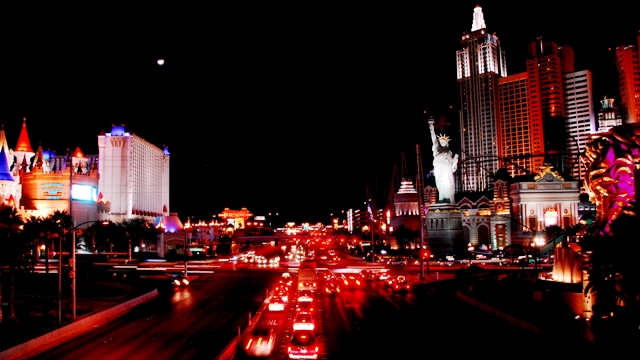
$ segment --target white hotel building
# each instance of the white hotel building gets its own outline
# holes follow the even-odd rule
[[[117,222],[136,217],[142,217],[153,222],[158,216],[169,216],[169,175],[170,155],[167,148],[161,149],[134,134],[126,132],[123,126],[114,126],[110,133],[98,135],[99,188],[101,193],[101,201],[108,205],[102,208],[101,218]]]

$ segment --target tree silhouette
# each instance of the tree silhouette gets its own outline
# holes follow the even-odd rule
[[[594,296],[593,315],[593,321],[594,334],[612,339],[629,336],[631,329],[637,330],[640,323],[640,269],[637,265],[637,258],[640,253],[640,243],[637,237],[632,235],[636,229],[637,217],[631,214],[623,213],[611,226],[614,236],[609,236],[589,234],[583,238],[583,252],[586,257],[585,266],[589,276],[587,285],[584,289],[585,294],[590,290]]]
[[[0,205],[0,243],[4,244],[0,248],[0,265],[9,265],[9,281],[10,289],[8,302],[9,308],[9,319],[14,322],[17,322],[15,308],[15,276],[16,268],[20,268],[24,262],[24,257],[26,253],[24,250],[25,243],[20,235],[20,232],[24,224],[23,220],[14,207]],[[0,271],[0,303],[2,303],[2,289],[1,287],[2,279]],[[0,308],[0,322],[2,322],[2,311]]]

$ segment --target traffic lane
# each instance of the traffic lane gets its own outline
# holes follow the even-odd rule
[[[381,283],[374,283],[357,290],[343,291],[333,302],[329,302],[325,309],[328,358],[388,359],[393,358],[411,358],[438,355],[446,356],[457,355],[477,356],[498,346],[505,349],[524,349],[537,341],[541,341],[540,337],[520,328],[505,323],[501,320],[469,306],[456,298],[457,287],[448,282],[405,294],[393,294]]]
[[[237,360],[241,359],[258,358],[268,359],[281,357],[283,353],[283,345],[286,334],[285,330],[290,322],[291,310],[291,304],[286,306],[284,311],[269,311],[267,306],[261,313],[255,315],[252,319],[252,326],[242,334],[242,344],[235,358]],[[253,327],[259,328],[272,329],[275,335],[275,340],[269,356],[263,356],[259,357],[247,352],[247,347],[251,338],[251,331]]]
[[[104,359],[145,358],[164,359],[209,357],[222,351],[237,333],[237,327],[245,328],[248,322],[247,315],[249,311],[256,312],[264,300],[266,289],[277,280],[276,274],[260,273],[249,271],[236,271],[224,272],[220,271],[215,274],[202,274],[186,288],[161,288],[157,299],[147,304],[136,307],[133,311],[96,329],[33,358],[36,359],[74,359],[81,358]]]
[[[269,327],[275,329],[276,339],[274,346],[270,355],[262,357],[251,356],[245,349],[240,349],[235,358],[236,360],[241,359],[253,359],[257,358],[270,359],[279,359],[288,358],[288,345],[293,332],[293,325],[297,312],[296,308],[298,295],[297,287],[293,287],[290,295],[290,299],[285,307],[284,311],[269,311],[268,307],[254,319],[255,326]],[[318,336],[318,343],[321,349],[318,360],[323,360],[327,359],[325,350],[326,346],[324,339],[325,328],[324,327],[325,320],[323,314],[322,294],[315,293],[312,302],[314,311],[312,315],[314,320],[315,328],[315,332]],[[249,336],[248,331],[243,337]]]

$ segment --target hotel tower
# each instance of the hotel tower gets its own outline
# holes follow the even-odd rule
[[[498,79],[507,75],[505,56],[497,36],[487,32],[481,6],[477,6],[474,10],[471,32],[463,34],[459,49],[456,54],[457,64],[457,88],[459,101],[461,144],[461,160],[458,167],[461,171],[458,191],[481,191],[487,189],[492,181],[491,175],[495,174],[499,167],[499,134]]]

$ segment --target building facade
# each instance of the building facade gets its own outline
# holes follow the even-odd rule
[[[623,112],[623,121],[626,123],[634,123],[640,121],[640,60],[638,52],[638,46],[640,46],[640,33],[637,37],[637,45],[623,46],[616,48],[616,64],[618,75],[619,85],[621,100],[621,105]]]
[[[499,92],[501,120],[500,127],[502,156],[505,160],[501,164],[509,173],[511,177],[533,173],[543,165],[543,158],[535,155],[542,154],[542,127],[540,123],[533,124],[531,120],[528,83],[529,78],[526,72],[499,78]]]
[[[586,172],[586,167],[579,160],[579,154],[584,150],[590,135],[596,131],[596,119],[594,106],[592,73],[588,70],[563,73],[563,86],[565,101],[565,109],[566,127],[568,135],[567,150],[568,153],[567,160],[568,173],[575,179],[584,179]]]
[[[169,211],[169,152],[167,148],[161,149],[134,134],[126,132],[123,126],[113,126],[110,133],[98,135],[98,153],[99,187],[103,201],[109,203],[109,211],[105,216],[112,221],[117,222],[136,217],[141,217],[153,222],[159,216],[167,215]]]
[[[622,118],[618,111],[618,108],[614,104],[614,99],[605,97],[601,102],[601,108],[598,114],[598,124],[597,133],[601,133],[608,132],[612,128],[616,126],[622,125]]]
[[[460,50],[456,52],[457,66],[457,88],[459,103],[461,143],[461,160],[459,166],[461,173],[461,185],[462,191],[478,191],[488,187],[490,180],[490,175],[495,173],[499,167],[498,157],[500,156],[498,145],[500,119],[498,105],[498,79],[507,75],[505,54],[496,35],[487,32],[481,7],[477,6],[474,10],[471,32],[463,34],[460,44]]]
[[[4,129],[0,130],[0,173],[2,194],[0,194],[4,204],[16,207],[17,212],[25,219],[36,217],[46,218],[56,211],[69,212],[78,223],[97,220],[98,174],[94,157],[86,156],[79,148],[74,151],[63,156],[56,156],[52,152],[43,150],[41,144],[35,152],[31,147],[25,119],[24,119],[16,147],[12,149],[8,146]]]

